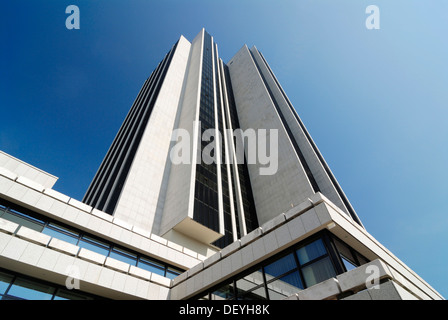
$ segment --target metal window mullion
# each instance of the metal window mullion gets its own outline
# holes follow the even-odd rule
[[[13,274],[13,277],[9,284],[7,288],[4,292],[3,295],[11,296],[8,293],[14,282],[17,278],[17,275],[15,274]]]
[[[302,267],[299,261],[297,254],[297,248],[294,248],[292,251],[296,265],[302,284],[305,290],[306,286],[306,283],[303,275],[302,268]]]
[[[265,266],[262,266],[261,268],[262,272],[263,282],[265,291],[266,299],[269,300],[270,300],[269,291],[268,289],[266,275],[265,270]]]
[[[336,274],[341,274],[345,272],[345,267],[341,257],[331,237],[325,232],[322,238],[324,245],[326,248],[327,252],[334,267]]]

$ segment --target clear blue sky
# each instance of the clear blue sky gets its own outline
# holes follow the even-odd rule
[[[414,270],[444,296],[448,298],[448,277],[446,273],[448,262],[448,40],[448,2],[443,0],[368,0],[239,1],[111,0],[82,1],[78,0],[4,1],[0,11],[0,102],[1,110],[0,149],[18,158],[59,177],[55,189],[77,199],[81,199],[143,82],[181,34],[191,41],[203,26],[216,39],[222,59],[227,62],[244,44],[255,45],[263,53],[367,229],[378,240]],[[80,30],[67,30],[65,8],[73,3],[80,8]],[[367,30],[365,8],[372,3],[380,8],[380,30]]]

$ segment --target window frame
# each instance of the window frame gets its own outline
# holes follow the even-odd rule
[[[335,244],[334,239],[340,242],[352,251],[355,257],[361,256],[367,263],[369,260],[327,230],[322,230],[302,241],[293,245],[279,253],[269,258],[215,286],[194,296],[191,300],[206,298],[211,299],[212,293],[227,285],[231,285],[233,288],[233,299],[228,300],[239,300],[240,295],[239,290],[237,285],[237,281],[258,270],[262,270],[263,278],[263,283],[258,286],[251,288],[250,292],[259,287],[260,286],[264,286],[267,301],[270,300],[269,291],[267,285],[285,276],[298,271],[302,285],[306,289],[306,281],[302,271],[302,269],[326,258],[330,261],[336,276],[347,271]],[[265,273],[265,267],[285,257],[293,252],[296,265],[296,267],[267,281]],[[306,262],[305,264],[300,264],[297,253],[298,250],[320,239],[321,240],[325,248],[326,253]],[[357,261],[358,265],[361,265],[360,261]]]
[[[139,252],[116,244],[110,241],[101,238],[90,233],[85,232],[75,227],[71,226],[47,216],[43,215],[14,203],[8,201],[4,199],[0,199],[0,212],[2,217],[5,214],[12,215],[33,223],[42,227],[41,234],[48,228],[56,233],[71,237],[77,241],[70,242],[81,248],[85,248],[92,251],[99,252],[83,246],[81,242],[85,243],[92,246],[97,247],[107,252],[107,254],[99,253],[110,258],[111,252],[118,251],[128,252],[131,254],[136,256],[135,262],[133,265],[138,267],[138,261],[141,259],[147,260],[164,267],[162,274],[165,278],[169,272],[171,280],[176,272],[178,275],[186,271],[174,265],[166,263],[162,261]],[[53,238],[65,241],[64,239],[59,238],[57,236]],[[19,225],[15,232],[19,230],[22,224]],[[127,260],[119,260],[129,264]]]

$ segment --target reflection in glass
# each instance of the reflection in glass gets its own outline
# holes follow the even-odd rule
[[[349,271],[356,268],[356,265],[355,265],[347,259],[342,255],[340,255],[344,265],[346,269],[346,271]]]
[[[137,267],[141,268],[156,274],[163,276],[165,275],[165,269],[163,265],[147,259],[140,258],[138,262]]]
[[[136,265],[137,257],[136,255],[120,249],[116,248],[112,249],[109,256],[112,258],[116,259],[129,264],[132,265]]]
[[[54,224],[49,224],[49,225],[45,227],[42,231],[42,233],[66,242],[76,245],[78,241],[79,235],[79,234],[74,233],[67,229]]]
[[[307,266],[302,269],[302,273],[304,277],[307,288],[308,287],[328,279],[332,277],[336,276],[334,268],[328,256],[322,259]]]
[[[269,294],[269,300],[281,300],[286,298],[296,293],[304,288],[298,270],[288,274],[272,282],[267,285]]]
[[[50,286],[34,282],[34,281],[20,278],[16,280],[8,291],[8,295],[28,300],[50,300],[52,297],[54,292],[54,288]]]
[[[13,276],[6,274],[0,272],[0,294],[6,293],[5,292],[11,282],[13,278]]]
[[[298,267],[297,266],[293,253],[288,255],[279,259],[265,267],[264,266],[264,270],[266,275],[266,280],[268,281],[276,277],[280,276],[289,271]]]
[[[92,298],[82,294],[67,290],[63,289],[59,289],[55,295],[53,299],[54,300],[93,300]]]
[[[165,277],[172,279],[173,279],[178,276],[178,275],[182,273],[181,272],[173,268],[169,267],[167,267],[166,273]]]
[[[3,218],[10,221],[26,227],[36,231],[41,232],[43,228],[43,222],[40,220],[29,217],[19,213],[20,212],[15,212],[15,214],[10,214],[12,213],[5,212],[2,217]],[[10,211],[13,212],[13,210]]]
[[[228,284],[216,290],[211,293],[211,300],[232,300],[235,298],[234,293],[234,289],[233,285]]]
[[[319,257],[327,253],[324,245],[321,239],[319,239],[297,250],[297,254],[299,261],[302,265]]]
[[[261,269],[254,272],[236,281],[236,285],[238,292],[238,300],[255,300],[266,299],[266,293],[264,285],[262,270]]]
[[[109,247],[105,244],[88,237],[83,237],[79,242],[78,246],[95,252],[103,255],[108,256],[109,252]]]

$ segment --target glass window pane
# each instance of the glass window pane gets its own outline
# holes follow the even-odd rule
[[[114,248],[110,253],[110,257],[135,266],[137,261],[137,256],[126,251],[120,249]]]
[[[164,267],[166,266],[162,263],[155,260],[153,260],[149,258],[145,258],[141,257],[139,260],[139,262],[140,262],[151,265],[158,267],[162,269],[166,268]]]
[[[22,299],[11,296],[5,295],[4,296],[0,296],[0,299],[3,301],[20,300],[24,300]]]
[[[336,246],[338,252],[353,264],[357,264],[354,262],[356,261],[352,254],[352,253],[347,245],[335,239],[334,242]]]
[[[37,223],[40,224],[44,224],[44,221],[33,217],[29,215],[19,211],[12,209],[8,210],[14,215],[19,216]]]
[[[92,298],[85,295],[84,294],[71,291],[63,289],[58,289],[57,293],[55,295],[53,300],[93,300]]]
[[[266,281],[268,281],[285,273],[295,268],[297,268],[297,265],[294,257],[292,253],[288,255],[279,259],[272,263],[267,266],[264,267],[264,269],[266,277]]]
[[[174,267],[167,267],[167,271],[171,272],[171,273],[179,275],[185,271]]]
[[[269,298],[271,300],[281,300],[286,298],[298,292],[304,288],[298,270],[288,274],[268,284]]]
[[[85,248],[87,249],[103,255],[108,256],[109,252],[109,247],[107,247],[103,244],[90,238],[84,237],[80,240],[78,244],[79,247]]]
[[[184,271],[174,267],[167,267],[166,270],[166,277],[173,279],[179,275],[184,272]]]
[[[209,300],[209,294],[208,293],[206,294],[202,297],[197,300]]]
[[[35,282],[30,280],[17,278],[7,293],[9,295],[29,300],[49,300],[51,299],[55,289],[53,287]]]
[[[238,296],[238,300],[266,300],[267,298],[266,296],[265,285],[258,287],[257,288],[247,292],[241,293],[239,291]]]
[[[6,290],[11,282],[13,278],[13,276],[5,273],[1,273],[0,271],[0,294],[3,294]]]
[[[297,250],[297,253],[299,261],[302,265],[319,257],[327,253],[324,245],[321,239],[319,239]]]
[[[5,212],[2,218],[6,219],[12,222],[19,224],[20,226],[24,226],[31,229],[36,231],[41,232],[44,224],[40,220],[34,219],[31,220],[24,217],[22,214],[18,213],[20,216],[18,215]]]
[[[165,276],[166,277],[170,279],[173,279],[179,275],[177,273],[173,273],[167,270]]]
[[[238,300],[248,300],[267,299],[265,290],[263,277],[262,270],[260,269],[236,281],[236,285],[238,292]]]
[[[87,236],[83,236],[82,239],[86,241],[88,241],[96,245],[101,247],[108,248],[110,247],[108,243],[101,241],[98,240],[94,238]]]
[[[164,266],[160,264],[154,263],[151,261],[144,259],[139,259],[137,266],[138,267],[159,275],[165,276],[165,270]]]
[[[361,265],[368,263],[369,261],[364,258],[364,257],[359,254],[357,254],[357,257],[360,264]]]
[[[356,268],[357,266],[352,263],[342,255],[341,254],[341,258],[345,267],[347,271],[349,271]]]
[[[307,288],[308,287],[321,282],[330,278],[336,276],[334,268],[328,256],[322,259],[307,266],[302,269],[302,273],[304,277]]]
[[[235,298],[234,293],[234,289],[233,285],[229,284],[227,284],[211,293],[211,300],[232,300]]]
[[[43,229],[42,233],[46,234],[50,236],[69,243],[73,244],[77,244],[79,236],[78,234],[71,232],[71,231],[53,224],[50,224]]]

